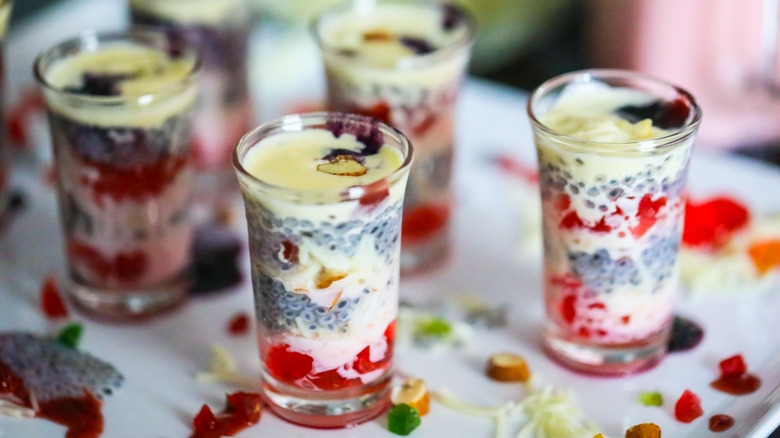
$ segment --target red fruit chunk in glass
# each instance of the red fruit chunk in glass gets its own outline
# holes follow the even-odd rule
[[[723,360],[719,364],[722,376],[739,375],[745,373],[747,370],[747,366],[742,356],[739,354]]]
[[[645,194],[640,201],[636,215],[639,223],[631,229],[633,235],[638,238],[642,236],[656,223],[659,210],[666,205],[667,201],[665,197],[661,197],[653,201],[651,194]]]
[[[309,379],[318,389],[327,391],[343,389],[360,385],[362,380],[359,378],[346,378],[339,374],[338,369],[331,369],[333,370],[324,371],[310,376]]]
[[[309,375],[312,370],[313,362],[313,358],[305,354],[288,350],[290,345],[282,344],[271,348],[266,358],[266,366],[271,374],[276,378],[286,383],[295,384],[296,381]]]
[[[748,209],[734,200],[726,197],[718,197],[699,204],[688,201],[686,205],[684,227],[682,239],[684,244],[691,246],[698,246],[710,248],[716,248],[729,240],[733,233],[743,228],[748,224],[750,217]]]
[[[703,415],[703,410],[701,406],[701,402],[699,397],[691,391],[686,389],[678,400],[675,405],[675,417],[679,422],[688,423]]]
[[[44,281],[41,291],[41,305],[43,313],[49,318],[54,319],[67,317],[68,313],[67,309],[61,296],[57,284],[55,275],[48,275]]]
[[[247,333],[249,328],[249,316],[244,312],[239,312],[233,316],[229,322],[228,326],[228,330],[229,334],[239,336]]]
[[[561,221],[559,227],[563,229],[569,229],[578,228],[583,226],[583,222],[579,217],[576,212],[569,212]]]

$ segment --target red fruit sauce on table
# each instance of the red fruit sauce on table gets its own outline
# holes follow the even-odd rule
[[[104,422],[101,410],[101,402],[95,398],[92,394],[85,392],[84,396],[79,398],[64,397],[38,403],[37,417],[44,418],[67,427],[66,438],[98,438],[103,431]],[[9,394],[26,407],[32,408],[32,404],[28,393],[21,378],[10,370],[4,363],[0,361],[0,395]]]
[[[719,367],[721,371],[721,376],[710,384],[711,387],[723,392],[734,395],[742,395],[751,393],[757,390],[761,385],[761,380],[756,376],[747,372],[747,366],[741,355],[735,355],[724,360],[719,363]]]
[[[208,406],[204,405],[193,420],[193,433],[190,438],[219,438],[225,436],[231,436],[255,424],[260,420],[262,409],[262,402],[259,393],[236,392],[227,396],[225,411],[216,417]]]
[[[709,430],[713,432],[722,432],[727,430],[734,425],[734,421],[733,417],[723,414],[718,414],[712,416],[709,421]]]

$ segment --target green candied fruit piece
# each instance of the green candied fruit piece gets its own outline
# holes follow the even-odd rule
[[[638,402],[646,406],[663,406],[663,398],[660,392],[655,392],[644,392],[639,395]]]
[[[78,323],[70,323],[63,328],[59,333],[57,337],[57,341],[61,344],[67,347],[72,349],[76,349],[80,341],[83,330],[82,324]]]
[[[425,336],[438,337],[442,338],[448,336],[452,332],[452,328],[450,324],[446,321],[440,318],[434,318],[430,320],[420,323],[417,328],[418,334]]]
[[[422,423],[417,409],[405,403],[395,405],[388,413],[388,427],[389,431],[396,434],[405,436],[408,435]]]

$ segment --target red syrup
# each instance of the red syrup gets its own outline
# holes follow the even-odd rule
[[[710,386],[715,389],[732,395],[743,395],[752,393],[759,389],[761,385],[761,381],[759,377],[749,373],[745,373],[741,374],[735,374],[722,376],[710,383]]]

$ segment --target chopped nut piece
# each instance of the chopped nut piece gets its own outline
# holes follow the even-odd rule
[[[653,423],[644,423],[633,426],[626,431],[625,438],[661,438],[661,428],[657,425]]]
[[[376,41],[388,41],[392,39],[391,35],[389,32],[382,30],[374,30],[368,31],[363,33],[363,42]]]
[[[331,286],[335,282],[344,278],[348,275],[346,274],[338,273],[323,268],[318,274],[317,278],[316,289],[325,289]]]
[[[403,404],[407,404],[417,410],[420,416],[427,414],[429,410],[429,403],[430,397],[424,381],[419,379],[410,378],[405,381],[399,386],[393,388],[391,399],[393,405]]]
[[[360,163],[353,157],[349,155],[339,155],[328,163],[319,164],[317,167],[317,171],[339,176],[361,176],[367,173],[367,168]]]
[[[531,374],[524,359],[520,356],[509,353],[499,353],[489,357],[487,365],[487,375],[494,380],[505,382],[527,382]]]

